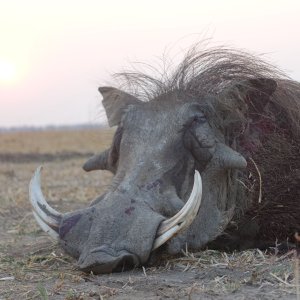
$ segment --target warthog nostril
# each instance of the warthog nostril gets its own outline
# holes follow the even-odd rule
[[[114,268],[113,271],[114,272],[121,272],[126,271],[132,269],[136,266],[137,266],[137,261],[134,255],[130,254],[129,255],[125,255],[117,264]]]
[[[116,251],[112,249],[105,246],[101,246],[103,247],[96,248],[89,252],[79,258],[79,267],[82,271],[87,272],[91,272],[91,271],[95,274],[116,272],[120,272],[125,271],[131,269],[140,264],[138,256],[127,251],[126,250]]]

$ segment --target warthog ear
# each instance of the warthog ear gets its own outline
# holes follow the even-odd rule
[[[103,152],[99,154],[95,154],[95,155],[91,157],[84,163],[83,168],[87,172],[95,170],[105,170],[109,169],[108,162],[110,149],[108,149]]]
[[[119,124],[121,120],[124,110],[130,105],[138,104],[142,102],[135,97],[127,93],[115,88],[111,87],[101,87],[97,90],[102,94],[103,98],[102,103],[105,109],[108,120],[109,126],[111,127]]]
[[[83,168],[86,172],[97,170],[107,170],[112,172],[113,173],[117,172],[116,171],[116,165],[118,157],[114,153],[114,152],[111,148],[104,151],[99,154],[95,154],[95,155],[91,157],[84,163]]]

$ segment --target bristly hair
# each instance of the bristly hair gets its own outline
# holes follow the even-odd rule
[[[206,94],[210,95],[219,93],[236,83],[249,79],[258,78],[286,78],[283,72],[259,58],[244,51],[226,47],[214,47],[201,49],[202,44],[200,43],[195,45],[187,52],[182,61],[177,67],[171,66],[172,61],[163,61],[163,65],[159,68],[154,67],[148,64],[139,64],[138,66],[145,67],[146,72],[142,72],[136,69],[135,70],[116,74],[116,78],[121,78],[124,87],[128,89],[142,100],[148,101],[162,94],[169,93],[173,91],[183,91],[195,97],[202,97]]]
[[[276,91],[272,97],[272,101],[280,107],[290,122],[289,127],[293,128],[295,134],[300,135],[300,84],[292,80],[283,72],[271,64],[264,61],[261,57],[248,53],[245,51],[221,46],[201,49],[202,42],[193,46],[186,54],[181,63],[176,67],[172,66],[172,62],[164,61],[161,68],[156,68],[146,64],[141,64],[148,72],[141,72],[136,69],[116,74],[115,77],[120,80],[122,88],[133,94],[143,101],[148,101],[173,92],[183,94],[193,100],[198,99],[200,100],[206,97],[210,97],[213,103],[209,104],[210,108],[216,111],[221,110],[228,116],[219,127],[227,127],[225,122],[232,122],[232,120],[243,122],[245,117],[242,111],[237,111],[237,106],[239,107],[245,103],[245,95],[251,90],[256,88],[249,84],[249,80],[263,78],[272,79],[276,81],[277,87]]]
[[[180,64],[176,68],[171,64],[162,64],[162,70],[146,65],[148,72],[144,73],[136,70],[120,73],[115,76],[121,80],[122,88],[144,101],[181,99],[185,101],[193,100],[199,103],[211,126],[224,137],[226,143],[240,152],[248,161],[247,170],[239,172],[239,178],[246,190],[232,180],[227,190],[233,195],[240,194],[235,200],[236,209],[233,220],[239,225],[234,227],[234,231],[241,224],[246,224],[247,231],[252,222],[259,227],[258,237],[272,242],[278,239],[283,240],[292,237],[299,228],[300,207],[299,202],[300,192],[299,188],[300,182],[300,83],[292,80],[276,67],[264,61],[261,57],[250,54],[244,51],[225,47],[201,48],[201,42],[190,49]],[[255,163],[256,169],[251,161]]]

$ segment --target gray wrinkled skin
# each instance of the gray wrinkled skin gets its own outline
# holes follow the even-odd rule
[[[151,210],[146,203],[136,200],[132,198],[124,197],[123,192],[113,192],[99,203],[88,208],[82,211],[71,214],[65,216],[60,227],[60,244],[73,256],[78,258],[78,265],[80,269],[87,272],[92,271],[95,273],[109,273],[113,271],[120,271],[127,268],[139,265],[147,261],[149,254],[149,250],[152,246],[159,223],[162,221],[163,217]],[[143,237],[140,234],[140,228],[145,228]],[[117,203],[107,199],[116,199]],[[114,213],[111,213],[112,209]]]
[[[195,168],[201,172],[204,190],[199,214],[189,230],[171,240],[167,247],[168,253],[178,253],[187,244],[192,248],[199,248],[217,236],[231,219],[233,204],[231,208],[223,204],[228,196],[228,184],[236,185],[234,169],[246,167],[246,161],[240,154],[224,144],[223,136],[210,125],[203,113],[200,104],[180,98],[175,92],[148,102],[142,102],[116,89],[107,87],[98,89],[103,95],[103,102],[111,125],[119,124],[111,148],[87,161],[84,166],[84,170],[107,169],[115,173],[112,185],[107,193],[94,201],[92,206],[80,212],[81,217],[77,222],[78,212],[65,217],[61,226],[61,245],[72,255],[79,258],[79,269],[101,273],[116,271],[143,264],[148,260],[157,229],[162,220],[172,216],[182,208],[191,191]]]

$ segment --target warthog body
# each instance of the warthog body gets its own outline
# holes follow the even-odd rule
[[[125,81],[125,91],[110,87],[99,87],[110,126],[118,126],[110,149],[89,159],[84,166],[85,171],[100,169],[109,170],[115,174],[112,184],[106,193],[94,201],[90,207],[75,212],[62,215],[49,209],[43,204],[37,204],[54,222],[48,222],[65,250],[78,259],[79,268],[85,271],[110,272],[147,263],[161,222],[173,216],[184,206],[192,191],[195,169],[201,174],[203,187],[202,200],[199,211],[189,228],[172,238],[163,248],[171,254],[179,253],[183,249],[198,250],[211,242],[229,249],[274,245],[276,241],[292,240],[295,233],[300,230],[300,84],[288,78],[277,69],[258,58],[241,51],[216,47],[202,52],[196,47],[189,52],[178,68],[169,74],[161,74],[156,78],[135,72],[119,74]]]

